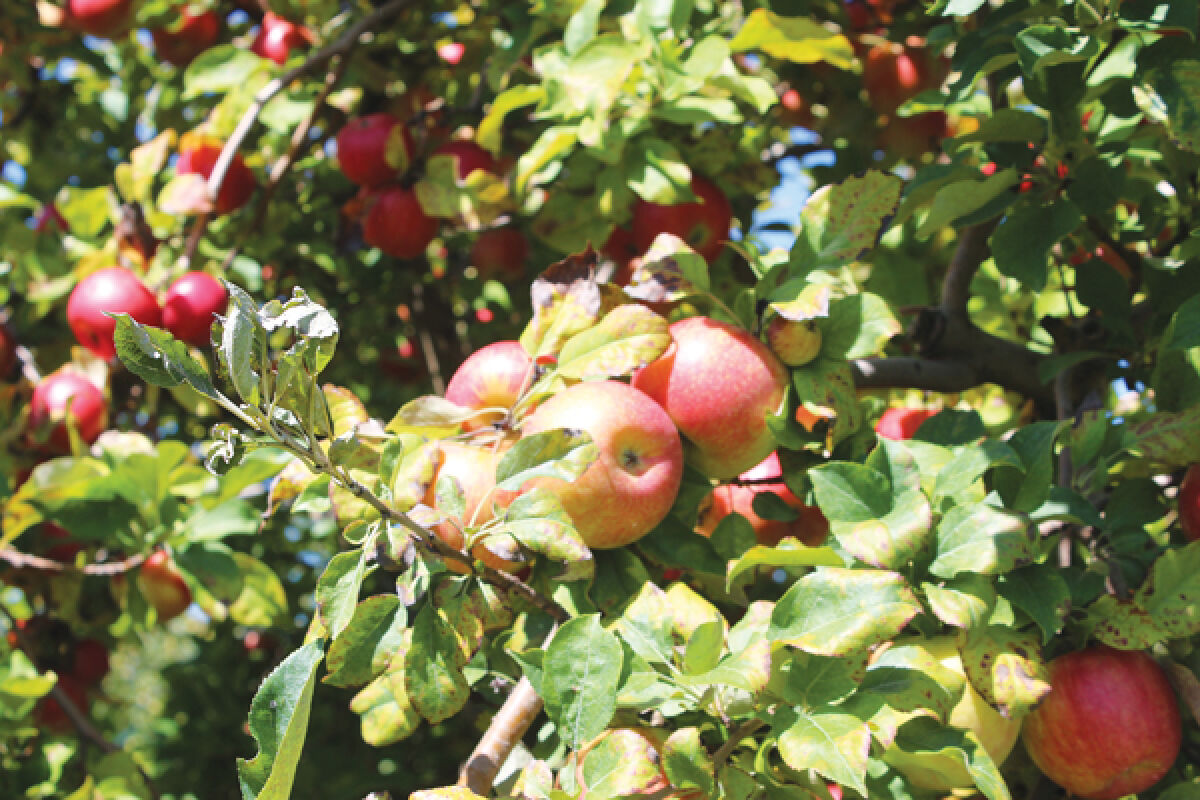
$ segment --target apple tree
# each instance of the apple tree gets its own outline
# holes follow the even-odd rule
[[[1190,798],[1200,789],[1200,241],[1192,225],[1200,157],[1200,10],[1192,0],[1013,1],[464,0],[38,0],[0,16],[0,475],[0,795],[33,798],[603,798],[636,795],[688,798]]]

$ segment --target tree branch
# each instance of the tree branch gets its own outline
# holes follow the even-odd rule
[[[479,795],[487,796],[501,767],[542,709],[542,701],[527,678],[522,677],[492,720],[489,726],[460,771],[458,786],[464,787]]]
[[[75,573],[98,576],[113,576],[131,571],[141,565],[146,557],[141,553],[119,561],[87,564],[82,567],[46,558],[20,552],[9,547],[0,548],[0,560],[16,568],[24,568],[53,573]]]
[[[943,282],[941,302],[941,308],[948,315],[966,315],[971,283],[978,270],[989,255],[987,240],[998,223],[998,218],[990,221],[971,226],[964,231],[949,265]]]

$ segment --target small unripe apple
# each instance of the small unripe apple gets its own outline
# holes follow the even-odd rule
[[[138,588],[150,606],[154,608],[159,622],[164,623],[182,613],[191,604],[191,591],[182,575],[166,550],[158,549],[149,555],[140,567],[137,576]]]
[[[87,34],[101,38],[113,38],[127,31],[132,20],[133,0],[68,0],[65,10],[66,14],[65,19],[68,26]]]
[[[70,447],[67,427],[68,421],[75,426],[82,441],[90,446],[107,426],[107,404],[101,391],[83,375],[73,370],[61,370],[43,378],[34,390],[30,404],[29,423],[33,429],[51,427],[45,448],[57,453],[69,453]]]
[[[389,185],[372,192],[367,199],[368,209],[363,221],[363,236],[366,243],[379,248],[386,254],[405,259],[414,259],[422,256],[430,243],[437,235],[439,225],[437,220],[426,215],[413,189],[397,185]]]
[[[493,228],[480,234],[473,245],[468,257],[469,263],[477,268],[481,279],[495,279],[506,283],[524,280],[526,273],[526,262],[529,256],[529,245],[524,235],[515,227]]]
[[[396,153],[405,165],[411,160],[414,150],[411,136],[402,121],[389,113],[383,112],[351,119],[341,128],[336,137],[337,155],[339,167],[348,179],[361,186],[378,187],[395,178],[399,171],[395,163],[388,160],[389,146],[402,148],[404,153]]]
[[[694,174],[690,188],[700,202],[671,205],[661,205],[638,200],[634,205],[632,228],[634,244],[638,251],[644,253],[660,233],[669,233],[679,237],[708,261],[714,261],[719,256],[727,239],[732,221],[732,209],[724,193],[713,183],[702,176]]]
[[[532,360],[518,341],[502,340],[490,344],[472,353],[458,368],[447,383],[445,394],[446,399],[460,406],[473,409],[512,409],[532,377]],[[486,428],[504,418],[505,411],[489,411],[465,421],[462,425],[464,431],[474,431]]]
[[[881,437],[896,440],[905,440],[913,438],[923,422],[936,414],[934,410],[908,408],[888,408],[883,413],[875,426],[876,433]]]
[[[432,155],[447,155],[456,159],[456,173],[459,180],[464,182],[474,170],[481,169],[494,175],[497,171],[497,165],[495,160],[489,152],[474,142],[463,140],[456,140],[442,145],[434,151]]]
[[[215,11],[209,10],[194,15],[184,8],[180,12],[178,21],[168,27],[151,30],[151,36],[154,43],[155,53],[159,59],[178,67],[185,66],[201,53],[213,46],[220,38],[220,18]]]
[[[247,202],[257,186],[256,180],[253,173],[245,163],[240,154],[234,154],[215,200],[214,209],[218,214],[228,214],[239,209]],[[194,148],[184,150],[180,153],[176,166],[176,174],[199,174],[207,180],[210,176],[220,155],[222,147],[206,143]]]
[[[1157,783],[1173,765],[1181,748],[1182,726],[1176,697],[1164,670],[1144,651],[1121,651],[1102,645],[1056,657],[1048,666],[1051,691],[1023,723],[1022,738],[1033,762],[1052,780],[1071,794],[1089,800],[1112,800],[1141,792]]]
[[[113,338],[117,322],[106,313],[127,313],[139,323],[156,327],[161,325],[161,310],[155,297],[132,272],[120,267],[111,267],[92,273],[79,282],[70,294],[66,311],[67,321],[79,344],[103,359],[113,359],[117,353]]]
[[[765,332],[767,341],[771,349],[785,365],[796,367],[802,366],[814,360],[819,353],[822,341],[822,332],[815,320],[792,320],[775,314],[769,321]]]
[[[165,296],[162,315],[163,326],[180,340],[201,348],[209,344],[214,315],[225,313],[228,303],[228,291],[217,278],[202,272],[190,272],[183,275],[171,284]]]
[[[1178,511],[1181,527],[1185,536],[1192,541],[1200,539],[1200,464],[1192,464],[1186,472],[1177,494]]]
[[[308,29],[268,11],[264,16],[261,28],[251,46],[252,52],[264,58],[271,60],[280,65],[285,64],[292,51],[307,48],[312,45],[314,37]]]

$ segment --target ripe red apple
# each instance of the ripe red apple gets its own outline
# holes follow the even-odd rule
[[[1163,669],[1143,651],[1120,651],[1102,645],[1056,657],[1048,666],[1051,691],[1023,723],[1022,736],[1029,755],[1042,772],[1071,794],[1090,800],[1110,800],[1141,792],[1158,782],[1176,761],[1182,738],[1181,720],[1175,695]]]
[[[150,32],[158,59],[179,67],[185,66],[201,53],[216,44],[220,36],[220,18],[215,11],[209,10],[194,15],[185,9],[180,11],[178,20],[168,27],[155,29]]]
[[[68,26],[87,34],[102,38],[113,38],[127,31],[132,19],[133,0],[68,0],[65,10],[65,19]]]
[[[894,440],[905,440],[913,438],[922,423],[937,413],[935,410],[907,408],[888,408],[883,413],[875,426],[875,431],[879,436]]]
[[[41,527],[41,537],[49,542],[58,542],[47,547],[45,551],[47,558],[57,561],[67,563],[73,562],[75,557],[83,548],[82,544],[71,540],[71,535],[67,530],[52,522],[44,522]]]
[[[794,495],[782,480],[782,470],[777,453],[773,452],[763,462],[739,476],[739,480],[751,485],[725,484],[717,486],[702,504],[696,530],[704,536],[711,536],[720,521],[735,511],[747,519],[755,533],[758,543],[775,547],[784,537],[791,536],[810,546],[819,546],[826,538],[829,528],[827,520],[818,508],[807,505]],[[773,493],[798,513],[796,519],[791,521],[768,520],[760,517],[753,511],[753,499],[761,493]]]
[[[457,369],[446,386],[445,398],[458,405],[473,409],[512,409],[532,376],[532,361],[518,341],[505,340],[492,343],[472,353]],[[506,411],[493,410],[478,415],[464,422],[462,426],[465,431],[481,430],[505,418]]]
[[[164,623],[182,613],[191,604],[191,591],[170,555],[164,549],[157,549],[147,557],[139,569],[137,577],[138,588],[147,601],[155,610],[159,623]]]
[[[456,173],[459,181],[465,181],[477,168],[495,174],[497,170],[497,165],[495,160],[489,152],[478,145],[474,142],[465,140],[455,140],[442,145],[433,151],[433,155],[449,155],[456,159]]]
[[[254,174],[245,163],[240,154],[235,154],[230,164],[216,198],[215,211],[219,214],[228,214],[242,207],[247,202],[257,186]],[[205,143],[193,148],[182,150],[176,164],[176,174],[198,174],[208,180],[219,157],[222,148],[215,144]]]
[[[643,254],[661,232],[677,235],[708,261],[713,261],[720,254],[729,232],[732,219],[732,209],[724,193],[708,179],[694,174],[689,188],[701,202],[672,205],[661,205],[639,200],[634,205],[632,227],[634,246]]]
[[[388,160],[389,143],[398,138],[398,142],[393,147],[402,147],[404,152],[395,154],[403,159],[402,164],[407,165],[415,151],[410,133],[400,119],[386,112],[382,112],[351,119],[341,128],[336,137],[337,154],[339,166],[347,178],[360,186],[376,187],[388,182],[397,176],[399,171],[396,162]]]
[[[538,478],[528,483],[525,488],[544,487],[558,496],[587,546],[599,549],[621,547],[649,533],[668,513],[678,492],[683,470],[682,445],[674,424],[662,408],[643,392],[623,383],[604,381],[575,384],[546,400],[525,422],[523,435],[559,428],[583,430],[592,436],[600,455],[572,484],[553,478]]]
[[[65,453],[70,451],[67,423],[69,407],[69,419],[76,428],[83,442],[90,445],[107,426],[107,404],[101,391],[83,375],[73,370],[63,369],[43,378],[34,390],[30,404],[29,421],[31,427],[35,429],[52,426],[46,442],[46,448],[53,452]]]
[[[1179,488],[1177,497],[1179,518],[1181,527],[1185,536],[1192,541],[1200,539],[1200,464],[1192,464],[1188,469]]]
[[[901,45],[893,42],[885,42],[876,45],[869,50],[863,60],[863,82],[870,104],[878,113],[889,114],[931,84],[932,76],[924,54],[920,49]]]
[[[663,356],[634,374],[632,383],[662,405],[690,445],[688,459],[710,478],[728,480],[761,462],[776,448],[776,440],[767,426],[767,417],[779,411],[789,379],[787,370],[764,344],[742,328],[705,317],[694,317],[674,322],[669,328],[674,341]]]
[[[280,65],[285,64],[292,51],[307,48],[313,44],[314,38],[312,32],[306,28],[270,12],[266,12],[261,27],[251,46],[252,52],[264,58],[271,60]]]
[[[464,547],[464,538],[461,526],[483,525],[494,517],[494,507],[506,507],[518,494],[513,491],[494,491],[496,468],[503,450],[476,446],[450,441],[443,441],[438,444],[443,459],[422,502],[437,509],[436,484],[443,477],[452,477],[458,484],[464,494],[464,512],[461,520],[444,520],[433,526],[434,533],[451,547],[460,550]],[[491,567],[511,572],[521,568],[521,563],[500,558],[481,544],[473,550],[473,556]]]
[[[109,657],[108,650],[102,642],[93,638],[86,638],[78,641],[75,646],[72,675],[86,686],[90,687],[99,684],[109,670]]]
[[[67,321],[79,344],[103,359],[113,359],[117,353],[113,338],[116,321],[105,313],[127,313],[139,323],[156,327],[161,325],[161,310],[155,297],[131,271],[118,267],[111,267],[92,273],[79,282],[70,294],[66,311]]]
[[[188,272],[172,283],[165,296],[162,314],[162,325],[178,339],[198,347],[210,344],[210,334],[214,315],[225,313],[228,303],[228,291],[217,278],[202,272]]]
[[[773,314],[766,327],[765,336],[769,347],[783,363],[789,366],[802,366],[814,360],[819,353],[823,337],[821,330],[814,320],[794,320]]]
[[[526,275],[526,262],[529,257],[530,248],[526,237],[517,228],[506,227],[489,229],[480,234],[469,252],[469,263],[477,268],[481,279],[493,279],[508,283],[523,280]]]
[[[411,259],[421,257],[438,232],[438,221],[426,215],[414,190],[398,185],[389,185],[372,192],[367,198],[367,211],[363,223],[363,236],[367,244],[378,247],[385,253],[398,258]]]
[[[616,268],[610,280],[613,284],[620,286],[627,286],[632,279],[634,268],[633,260],[643,254],[635,243],[631,228],[626,226],[617,226],[612,232],[601,248],[601,254],[616,263]]]
[[[40,699],[34,710],[33,719],[38,728],[60,733],[71,731],[73,726],[65,710],[51,694]],[[56,684],[79,711],[88,713],[87,688],[83,683],[73,676],[60,674]]]

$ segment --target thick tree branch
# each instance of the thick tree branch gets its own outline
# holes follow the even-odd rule
[[[488,728],[461,769],[458,784],[481,796],[487,796],[501,767],[542,709],[542,701],[527,678],[522,677],[492,720]]]
[[[963,233],[944,278],[942,290],[941,308],[948,315],[966,315],[971,283],[978,270],[989,255],[987,240],[998,223],[998,219],[969,227]]]

